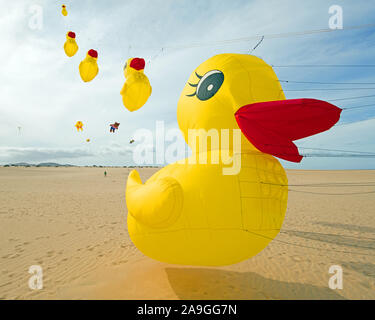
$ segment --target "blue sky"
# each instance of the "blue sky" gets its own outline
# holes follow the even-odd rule
[[[168,128],[177,128],[176,109],[178,98],[191,72],[201,63],[213,55],[226,52],[247,53],[259,40],[193,47],[189,48],[190,44],[211,42],[260,35],[328,28],[329,7],[335,4],[343,6],[344,31],[272,39],[266,38],[253,53],[272,65],[319,64],[375,64],[375,28],[345,31],[345,27],[374,23],[375,7],[368,1],[189,1],[182,0],[136,1],[26,1],[4,1],[0,13],[1,62],[0,83],[0,164],[23,161],[33,163],[48,161],[81,165],[131,165],[133,145],[128,144],[138,128],[154,129],[156,120],[163,120]],[[343,112],[340,123],[351,123],[335,127],[329,131],[297,142],[299,146],[305,147],[375,152],[375,96],[361,99],[337,101],[338,107],[351,107],[374,103],[372,107]],[[124,108],[119,93],[125,80],[122,69],[127,57],[142,56],[147,62],[145,71],[153,88],[152,96],[142,109],[131,113]],[[344,82],[375,82],[375,68],[274,68],[278,78],[297,81]],[[367,95],[375,95],[375,85],[330,85],[282,83],[287,98],[313,98],[328,100]],[[314,169],[348,169],[375,168],[375,160],[370,158],[333,158],[311,157],[303,160],[301,164],[283,163],[287,168]],[[90,48],[98,50],[99,75],[92,82],[83,83],[78,74],[78,65]],[[79,51],[73,58],[67,58],[62,47],[65,41],[65,33],[70,30],[76,32]],[[41,31],[29,28],[32,5],[39,5],[42,10],[43,22]],[[120,129],[115,135],[109,133],[108,125],[115,121],[121,122]],[[348,87],[348,90],[292,91],[288,90]],[[86,124],[82,134],[77,133],[73,125],[80,119]],[[69,13],[66,18],[61,15],[61,3],[66,4]],[[353,90],[354,87],[374,89]],[[314,151],[301,148],[302,153]],[[188,46],[177,50],[175,46]],[[90,137],[90,144],[84,141]]]

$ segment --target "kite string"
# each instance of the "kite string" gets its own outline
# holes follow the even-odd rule
[[[168,50],[169,49],[186,49],[191,48],[204,47],[218,45],[227,45],[239,42],[248,42],[252,40],[261,38],[266,39],[272,39],[281,38],[292,37],[322,33],[341,31],[353,30],[367,28],[374,28],[375,24],[367,24],[365,25],[359,25],[346,27],[342,29],[336,29],[326,28],[322,29],[308,30],[297,32],[288,32],[284,33],[272,34],[257,35],[239,38],[232,39],[211,41],[207,41],[203,43],[197,43],[199,42],[194,43],[169,46],[164,45],[163,48]],[[141,49],[158,49],[161,47],[144,47]]]
[[[148,64],[151,65],[151,62],[155,60],[158,56],[163,54],[164,49],[162,46],[161,50],[160,50],[152,57],[148,60]]]
[[[311,81],[306,81],[288,80],[282,80],[279,79],[275,80],[275,81],[287,83],[291,83],[308,84],[325,84],[329,85],[333,84],[338,85],[375,85],[375,82],[335,82],[329,82]]]
[[[375,191],[356,192],[341,193],[337,193],[315,192],[310,191],[298,190],[288,189],[288,191],[302,193],[314,194],[319,195],[327,195],[338,196],[351,195],[368,194],[374,194],[375,192]]]
[[[327,182],[316,183],[306,184],[281,184],[262,181],[259,182],[262,184],[275,185],[289,187],[287,186],[300,187],[354,187],[371,186],[375,186],[375,180],[373,183],[372,181],[368,182],[331,182],[333,183]]]
[[[296,243],[294,242],[290,242],[283,240],[276,239],[257,233],[256,232],[245,229],[243,229],[244,231],[255,235],[261,237],[277,242],[289,245],[300,247],[314,249],[318,250],[323,251],[323,249],[315,247],[305,245]],[[371,256],[375,256],[370,254],[360,252],[346,251],[342,250],[324,249],[327,251],[339,253],[354,254],[358,255]],[[280,230],[280,233],[287,234],[286,232],[281,232]],[[319,240],[311,239],[317,241]]]
[[[358,154],[355,154],[356,151],[350,151],[346,150],[348,151],[340,151],[343,152],[353,153],[351,154],[329,154],[325,153],[303,154],[300,156],[305,157],[344,157],[371,158],[375,157],[375,153],[369,153],[358,151]],[[234,153],[237,154],[249,154],[257,156],[264,156],[264,152],[257,152],[253,151],[255,152],[250,152]],[[290,153],[280,152],[274,155],[277,156],[293,156],[296,154],[294,153]],[[282,147],[284,147],[280,145],[273,145],[273,146]],[[290,146],[283,146],[287,148],[293,148]],[[327,149],[325,150],[330,151],[334,151],[334,149],[331,150]],[[270,146],[272,145],[269,144],[264,144]],[[315,149],[313,148],[305,148],[308,149]],[[300,148],[304,148],[302,147],[297,147]]]
[[[256,48],[262,43],[264,39],[264,34],[261,38],[251,51],[250,53],[253,53],[251,52],[255,51]]]
[[[325,151],[343,152],[348,153],[356,153],[360,154],[373,155],[375,156],[375,153],[371,152],[361,151],[353,151],[349,150],[335,149],[319,148],[311,147],[302,146],[297,148],[304,149],[314,150]],[[278,145],[267,144],[265,145],[272,146],[280,146]],[[289,146],[281,146],[284,147],[291,147]]]
[[[260,181],[261,184],[264,184],[285,187],[291,187],[289,186],[300,187],[309,187],[307,188],[316,187],[320,188],[325,187],[360,187],[375,187],[375,182],[370,182],[362,184],[356,183],[330,183],[308,184],[282,184],[274,183],[270,182]],[[370,194],[375,193],[375,191],[352,192],[342,193],[338,193],[316,192],[300,190],[290,189],[288,188],[288,191],[312,194],[323,195],[349,195]]]

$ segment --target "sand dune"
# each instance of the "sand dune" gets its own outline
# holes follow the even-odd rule
[[[122,168],[107,168],[108,176],[104,179],[103,168],[0,168],[0,299],[236,299],[375,299],[375,195],[373,186],[366,186],[366,182],[375,182],[375,171],[303,171],[291,170],[287,172],[290,185],[288,208],[282,231],[266,249],[254,258],[232,266],[216,268],[194,267],[169,265],[152,260],[140,253],[130,241],[126,226],[125,182],[130,169]],[[329,270],[330,265],[341,265],[344,272],[344,290],[332,290],[328,288]],[[42,290],[30,290],[28,286],[29,275],[28,268],[32,265],[39,265],[43,268],[44,286]],[[143,181],[152,175],[157,169],[140,169]],[[300,186],[317,183],[335,183],[329,186]],[[358,186],[343,186],[344,183],[361,182]]]

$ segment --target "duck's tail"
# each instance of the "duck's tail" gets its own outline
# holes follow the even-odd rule
[[[164,228],[169,226],[175,222],[179,217],[181,213],[183,204],[183,189],[178,181],[171,177],[166,177],[149,181],[144,184],[142,182],[139,174],[136,170],[132,170],[128,177],[126,191],[126,201],[129,213],[139,222],[147,226],[155,228]]]

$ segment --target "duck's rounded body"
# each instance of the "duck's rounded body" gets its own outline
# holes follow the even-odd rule
[[[66,36],[66,41],[64,44],[64,48],[65,54],[69,57],[71,57],[75,55],[78,50],[78,46],[75,39],[76,37],[75,33],[70,31],[69,31]]]
[[[266,247],[269,242],[278,234],[284,219],[287,203],[287,178],[284,170],[277,159],[269,155],[259,153],[241,154],[241,172],[237,175],[223,175],[222,171],[224,166],[220,164],[170,164],[159,171],[146,182],[145,186],[155,184],[159,185],[160,181],[173,177],[178,183],[183,191],[183,197],[179,199],[170,196],[169,202],[176,201],[182,202],[175,207],[181,206],[181,211],[171,218],[171,222],[156,228],[151,226],[146,219],[143,223],[134,218],[129,207],[128,226],[129,234],[136,247],[146,255],[157,260],[170,263],[189,265],[204,265],[209,266],[233,264],[254,256]],[[141,196],[133,201],[141,201],[146,210],[148,205],[158,203],[163,195],[154,192],[155,198],[150,198],[145,201]],[[168,193],[165,189],[159,188],[160,193],[164,194]],[[127,188],[131,193],[132,184]]]
[[[138,58],[129,58],[124,68],[124,73],[126,80],[120,93],[122,96],[122,100],[125,107],[130,111],[135,111],[139,109],[146,103],[149,98],[151,94],[152,90],[148,77],[144,74],[144,70],[145,64],[144,59]]]
[[[79,71],[81,78],[84,82],[88,82],[94,79],[98,73],[99,71],[97,60],[98,55],[96,51],[92,49],[90,50],[89,50],[85,59],[80,62],[79,67]]]

